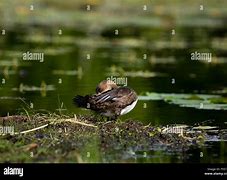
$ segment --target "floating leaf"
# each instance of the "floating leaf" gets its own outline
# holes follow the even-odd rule
[[[120,76],[135,77],[141,77],[145,78],[158,77],[163,77],[168,75],[165,73],[156,72],[146,71],[148,70],[144,71],[125,71],[121,68],[120,68],[113,66],[112,66],[109,71],[112,73],[107,73],[107,75],[114,74],[116,76]]]
[[[43,91],[44,85],[42,84],[43,85],[39,87],[35,86],[32,86],[24,85],[22,82],[19,86],[19,88],[16,87],[12,88],[12,91],[17,91],[24,92],[28,91],[29,92],[39,91]],[[55,89],[54,85],[45,85],[45,91],[54,91]]]
[[[196,126],[198,127],[194,127],[191,129],[198,130],[207,130],[219,128],[216,126]]]
[[[166,102],[166,103],[179,105],[181,107],[187,107],[199,109],[216,110],[227,110],[227,107],[226,98],[223,97],[219,95],[199,94],[188,94],[162,93],[151,93],[147,92],[145,95],[141,96],[139,96],[139,100],[162,100]]]

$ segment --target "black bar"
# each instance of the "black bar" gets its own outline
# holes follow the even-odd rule
[[[114,178],[114,179],[131,178],[135,179],[136,178],[147,178],[151,179],[156,177],[160,178],[166,177],[164,178],[175,177],[179,178],[188,177],[209,177],[217,178],[221,177],[223,178],[227,178],[227,164],[75,164],[70,164],[0,164],[0,179],[11,178],[9,179],[22,178],[48,178],[59,177],[88,178],[88,177],[101,179]],[[19,175],[4,175],[4,170],[9,167],[10,168],[23,168],[23,177],[19,177]]]

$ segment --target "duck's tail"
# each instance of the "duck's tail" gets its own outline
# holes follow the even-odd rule
[[[73,98],[73,102],[76,106],[84,108],[90,108],[88,106],[89,102],[88,104],[89,96],[87,96],[89,95],[85,96],[78,95]]]

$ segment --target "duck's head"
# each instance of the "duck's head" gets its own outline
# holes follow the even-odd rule
[[[118,88],[118,87],[113,81],[109,80],[105,80],[101,81],[98,85],[96,89],[96,93],[99,94],[100,94],[107,91]]]

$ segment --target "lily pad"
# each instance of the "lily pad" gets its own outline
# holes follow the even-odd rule
[[[110,75],[114,74],[115,76],[119,76],[134,77],[141,77],[145,78],[158,77],[164,77],[168,75],[166,73],[156,72],[152,72],[147,70],[145,71],[125,71],[124,69],[116,67],[117,66],[113,66],[108,70],[111,72],[106,74],[108,75]]]
[[[1,98],[0,96],[0,100],[24,100],[26,98],[18,97],[12,97],[6,96],[2,96]]]
[[[216,126],[196,126],[198,127],[194,127],[191,129],[202,130],[207,130],[219,128]]]
[[[21,83],[18,89],[17,87],[12,88],[13,91],[27,92],[42,91],[54,91],[55,89],[54,85],[43,85],[42,83],[40,87],[34,86],[25,85]]]
[[[150,93],[148,92],[144,95],[139,97],[140,100],[162,100],[170,104],[173,104],[178,105],[181,107],[187,107],[199,109],[214,110],[227,110],[227,104],[225,100],[227,98],[225,98],[220,95],[200,94],[188,94],[162,93]]]

